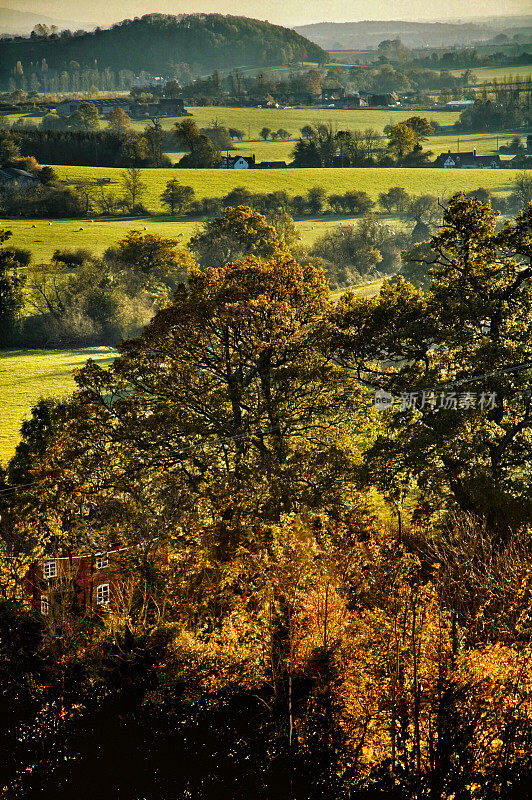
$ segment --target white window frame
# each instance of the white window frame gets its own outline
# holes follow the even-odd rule
[[[108,583],[105,583],[97,585],[96,590],[96,604],[100,606],[107,606],[109,602],[110,588]]]
[[[57,577],[58,571],[57,560],[47,560],[44,564],[43,571],[43,575],[45,579],[51,579]]]
[[[50,612],[50,605],[49,598],[45,595],[41,595],[40,600],[40,611],[43,616],[48,616]]]
[[[107,552],[103,552],[105,553],[100,553],[96,554],[95,559],[95,569],[100,570],[106,568],[109,564],[109,556]]]

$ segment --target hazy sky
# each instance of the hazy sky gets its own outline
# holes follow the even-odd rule
[[[412,20],[436,20],[530,13],[530,0],[371,0],[270,0],[180,0],[97,0],[6,0],[0,0],[0,6],[23,11],[29,11],[63,19],[77,19],[92,20],[102,25],[125,18],[129,18],[152,12],[170,13],[209,12],[240,14],[290,26],[322,21],[393,20],[403,19]]]

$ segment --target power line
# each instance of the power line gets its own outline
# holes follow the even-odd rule
[[[451,387],[464,385],[477,382],[484,379],[501,375],[532,369],[532,362],[525,362],[525,363],[506,368],[503,368],[492,372],[461,379],[455,380],[429,387],[424,390],[426,392],[430,392]],[[358,379],[370,388],[382,388],[375,384],[362,378]]]
[[[282,431],[281,425],[276,425],[266,429],[256,429],[256,430],[216,439],[211,443],[221,445],[230,441],[245,439],[254,436],[262,436]],[[174,456],[185,455],[189,453],[202,448],[207,443],[213,439],[213,437],[203,437],[203,439],[198,443],[174,452]],[[24,488],[39,485],[39,481],[35,481],[1,489],[0,494],[7,494],[18,491]],[[296,424],[305,420],[296,420]]]

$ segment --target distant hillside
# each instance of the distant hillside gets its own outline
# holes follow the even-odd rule
[[[91,30],[96,26],[85,21],[77,20],[58,19],[49,17],[41,14],[29,12],[24,12],[7,8],[0,8],[0,35],[6,34],[11,35],[19,35],[30,34],[37,24],[43,24],[49,27],[55,26],[60,30],[67,29],[76,30],[80,28]]]
[[[126,20],[110,28],[77,36],[22,39],[0,41],[0,80],[5,83],[19,60],[25,73],[45,59],[49,70],[63,70],[74,60],[83,68],[110,69],[116,71],[127,69],[137,74],[142,70],[159,76],[172,71],[172,65],[185,62],[204,72],[241,66],[265,66],[290,63],[294,61],[324,61],[328,58],[321,48],[290,29],[247,18],[214,14],[173,16],[158,14],[150,14],[134,20]]]
[[[404,45],[410,48],[437,47],[470,45],[474,42],[490,40],[497,31],[503,32],[512,25],[510,19],[501,20],[500,28],[480,22],[476,23],[459,23],[455,24],[400,21],[372,21],[341,23],[332,23],[326,22],[297,27],[296,31],[327,50],[375,49],[382,40],[400,38]]]

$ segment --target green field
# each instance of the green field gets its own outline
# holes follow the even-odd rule
[[[170,221],[168,217],[135,217],[122,219],[95,218],[94,223],[84,220],[66,220],[54,221],[50,227],[47,220],[22,221],[14,220],[5,222],[4,226],[14,234],[9,243],[16,247],[23,247],[31,250],[34,264],[49,261],[55,250],[84,248],[99,256],[133,229],[155,233],[171,238],[179,238],[184,245],[204,220],[184,220]],[[296,219],[296,225],[304,245],[309,246],[328,229],[337,227],[340,223],[345,226],[355,224],[359,218],[329,215],[318,218],[309,217]],[[382,217],[396,224],[403,224],[403,220],[390,216]]]
[[[205,106],[188,108],[199,127],[209,127],[214,122],[230,127],[238,128],[244,131],[244,139],[242,143],[235,142],[235,152],[246,154],[255,153],[258,160],[283,160],[290,159],[294,144],[303,126],[309,124],[330,124],[337,129],[361,129],[372,127],[382,132],[385,126],[406,119],[414,113],[410,110],[343,110],[306,107],[271,109]],[[270,140],[266,142],[259,137],[263,126],[275,131],[283,127],[292,135],[288,142]],[[434,116],[441,125],[452,125],[458,119],[459,113],[454,112],[434,112]],[[22,116],[29,123],[40,124],[43,115],[36,116],[31,113],[21,115],[11,114],[5,118],[12,124]],[[169,130],[183,117],[169,117],[160,119],[164,129]],[[135,119],[132,124],[134,130],[143,130],[148,120]],[[102,130],[107,126],[103,121]],[[177,151],[173,157],[177,159]]]
[[[54,220],[50,227],[47,220],[11,220],[2,222],[2,227],[12,230],[13,236],[10,240],[10,245],[30,249],[35,263],[48,261],[56,249],[85,249],[99,255],[122,238],[132,229],[143,230],[145,226],[149,232],[156,232],[164,236],[180,238],[187,242],[198,223],[194,221],[171,221],[167,218],[152,217],[142,218],[130,218],[108,219],[96,218],[92,224],[88,219],[76,220]]]
[[[245,108],[205,106],[189,108],[199,127],[209,127],[214,122],[230,127],[238,128],[244,131],[244,139],[241,143],[235,142],[234,153],[246,155],[255,154],[258,161],[267,160],[291,160],[293,148],[303,126],[309,124],[330,124],[336,129],[361,129],[372,127],[382,132],[386,125],[402,121],[417,112],[410,110],[344,110],[302,107],[274,109]],[[292,135],[289,141],[264,141],[259,135],[263,126],[275,131],[282,127]],[[458,118],[458,112],[434,112],[434,116],[441,125],[452,125]],[[164,129],[169,130],[183,117],[169,117],[160,119]],[[22,115],[27,121],[39,125],[42,117],[30,113]],[[134,119],[132,125],[134,130],[143,130],[148,120]],[[169,152],[172,161],[177,161],[181,154],[177,150]],[[13,124],[21,115],[13,114],[6,117]],[[107,127],[104,121],[102,129]]]
[[[247,140],[259,140],[259,133],[264,126],[274,130],[284,128],[297,138],[300,128],[308,124],[330,124],[341,129],[361,129],[372,127],[382,131],[385,126],[406,119],[416,112],[406,109],[375,110],[371,109],[344,110],[312,107],[302,107],[271,109],[251,107],[223,107],[213,106],[191,107],[187,109],[200,127],[208,127],[216,120],[227,127],[239,128],[244,131]],[[454,111],[446,112],[434,112],[435,117],[441,125],[452,125],[459,118],[459,113]],[[22,116],[29,122],[39,124],[43,116],[29,113],[20,115],[16,114],[7,115],[7,119],[12,123]],[[164,129],[170,129],[183,117],[168,117],[160,119]],[[134,119],[133,124],[134,129],[142,129],[148,120]]]
[[[290,195],[305,194],[309,188],[320,185],[329,193],[345,192],[349,189],[365,190],[375,201],[379,194],[392,186],[402,186],[410,193],[419,194],[428,192],[437,195],[448,195],[460,190],[469,191],[481,185],[499,192],[509,192],[516,178],[516,170],[461,170],[389,168],[326,168],[318,169],[245,170],[193,169],[143,169],[143,178],[147,188],[145,204],[152,212],[162,211],[159,198],[169,178],[177,178],[183,183],[193,187],[198,198],[209,196],[221,197],[237,186],[244,186],[254,192],[269,192],[284,188]],[[61,180],[88,180],[106,177],[111,178],[111,187],[119,191],[121,170],[117,168],[59,166],[55,168]]]
[[[511,191],[516,177],[516,170],[454,171],[456,170],[390,168],[386,169],[300,169],[253,171],[143,169],[144,180],[148,188],[144,202],[151,211],[162,212],[159,197],[169,177],[177,177],[182,183],[192,185],[198,197],[223,195],[236,186],[247,186],[251,191],[264,192],[285,189],[289,195],[304,194],[311,187],[318,185],[324,187],[328,193],[340,193],[352,189],[364,190],[376,201],[379,194],[392,186],[402,186],[409,192],[415,194],[429,193],[445,198],[459,190],[470,191],[482,186],[502,195]],[[84,248],[99,254],[119,240],[131,229],[155,231],[165,236],[180,238],[186,243],[202,220],[186,218],[172,219],[166,215],[137,218],[122,217],[67,220],[24,219],[2,220],[1,225],[13,232],[12,245],[31,249],[35,261],[49,260],[55,249],[71,249]],[[309,245],[328,228],[342,223],[348,224],[356,219],[325,215],[320,217],[295,219],[304,244]],[[120,193],[120,169],[79,167],[57,167],[60,178],[72,180],[111,177],[110,188]]]
[[[477,149],[478,154],[487,154],[496,153],[499,146],[509,143],[515,134],[523,137],[523,132],[510,132],[499,134],[486,133],[462,134],[457,133],[436,135],[427,140],[424,144],[425,149],[433,152],[435,156],[450,149],[463,151]],[[284,141],[244,141],[235,145],[230,152],[235,155],[255,155],[257,161],[274,160],[292,162],[295,139]],[[178,162],[183,153],[177,150],[166,152],[174,164]],[[383,136],[383,146],[385,141]]]
[[[392,109],[386,110],[358,109],[348,110],[307,107],[264,109],[251,107],[241,108],[207,106],[187,108],[200,127],[208,127],[215,120],[227,127],[235,127],[243,130],[248,140],[259,140],[259,133],[264,126],[274,130],[284,128],[297,138],[302,127],[309,124],[330,124],[337,129],[362,129],[370,127],[382,131],[386,125],[396,123],[406,119],[416,112],[408,109]],[[455,111],[445,112],[434,112],[434,116],[441,125],[452,125],[459,118],[459,113]],[[162,121],[163,127],[169,129],[182,118],[167,118]],[[140,127],[146,124],[137,119],[133,125]]]
[[[532,73],[532,64],[526,64],[501,67],[475,67],[471,68],[474,74],[478,76],[479,84],[492,81],[494,79],[500,80],[509,76],[524,78],[529,77]],[[367,59],[367,63],[365,63],[360,67],[365,70],[373,60],[372,66],[378,66],[375,59],[376,51],[337,50],[335,51],[329,51],[336,62],[331,66],[345,66],[349,68],[357,67],[352,63],[352,59],[361,58]],[[470,67],[463,67],[449,70],[451,74],[458,76]],[[434,68],[435,73],[439,73],[441,67]]]
[[[472,68],[473,73],[478,77],[478,83],[490,82],[495,79],[499,81],[510,76],[514,78],[518,77],[522,79],[530,78],[532,74],[532,65],[520,65],[518,66],[496,67],[488,67]],[[449,71],[454,75],[460,75],[465,69],[455,69]]]
[[[362,189],[377,201],[379,193],[395,185],[403,186],[412,194],[430,193],[445,198],[458,190],[470,191],[482,186],[502,195],[511,191],[516,175],[515,170],[457,171],[452,170],[366,169],[236,171],[206,170],[153,170],[144,170],[148,190],[145,202],[150,209],[161,211],[159,196],[170,175],[194,186],[197,196],[221,196],[236,186],[246,186],[252,190],[266,192],[282,188],[291,195],[303,194],[312,186],[323,186],[328,193],[343,192],[349,189]],[[49,260],[56,249],[86,249],[98,254],[114,244],[132,229],[153,231],[165,236],[179,238],[186,242],[202,221],[183,217],[176,219],[162,215],[139,218],[122,217],[67,220],[21,220],[1,220],[2,227],[12,230],[13,237],[10,241],[13,246],[31,249],[35,262]],[[324,215],[296,219],[296,224],[305,245],[310,245],[327,229],[337,225],[354,223],[357,219]],[[60,176],[72,179],[111,176],[111,187],[120,192],[119,171],[105,168],[59,167]]]
[[[55,220],[51,227],[46,220],[21,221],[15,220],[5,222],[4,226],[14,234],[9,243],[16,247],[23,247],[31,250],[34,264],[49,261],[55,250],[83,248],[99,255],[126,235],[128,231],[133,229],[155,233],[171,238],[179,238],[183,246],[204,220],[197,219],[191,220],[183,219],[175,220],[165,217],[153,217],[117,219],[95,218],[94,223],[84,220]],[[328,215],[317,218],[313,217],[298,218],[295,222],[303,244],[309,246],[326,231],[341,224],[345,226],[355,224],[360,217],[351,217]],[[383,219],[390,221],[395,225],[402,225],[404,221],[398,217],[383,215]]]
[[[446,134],[434,136],[424,143],[425,149],[429,149],[436,155],[449,150],[462,152],[467,151],[472,151],[475,147],[479,154],[495,154],[499,146],[509,144],[514,136],[518,136],[526,141],[526,135],[521,132],[502,133],[466,134],[460,133]],[[503,160],[508,156],[501,155]]]
[[[435,120],[444,126],[452,126],[459,116],[459,112],[417,111],[404,109],[376,110],[344,110],[302,107],[273,109],[220,107],[207,106],[189,108],[200,127],[208,127],[215,122],[245,131],[243,142],[235,142],[233,154],[255,155],[257,161],[272,160],[291,161],[295,142],[303,126],[307,124],[329,123],[336,129],[361,129],[372,127],[382,132],[386,125],[393,124],[418,113]],[[460,149],[472,149],[476,147],[478,152],[484,154],[495,152],[497,145],[497,136],[492,134],[470,134],[460,137]],[[449,149],[458,149],[457,135],[433,136],[424,147],[438,154]],[[292,135],[288,141],[263,141],[258,134],[264,126],[275,131],[283,127]],[[161,120],[163,127],[169,131],[182,118],[168,117]],[[173,163],[177,162],[182,154],[176,147],[167,152]],[[510,131],[499,136],[499,145],[509,141],[516,132]],[[141,131],[146,124],[146,120],[133,120],[133,128]],[[23,115],[30,122],[40,123],[41,117]],[[8,119],[14,123],[18,115],[9,115]]]
[[[89,357],[101,364],[109,363],[113,359],[114,351],[105,347],[95,347],[78,350],[32,350],[0,351],[0,463],[5,463],[12,455],[19,438],[20,425],[37,401],[43,397],[52,396],[60,398],[67,396],[75,387],[72,370],[81,367]]]

